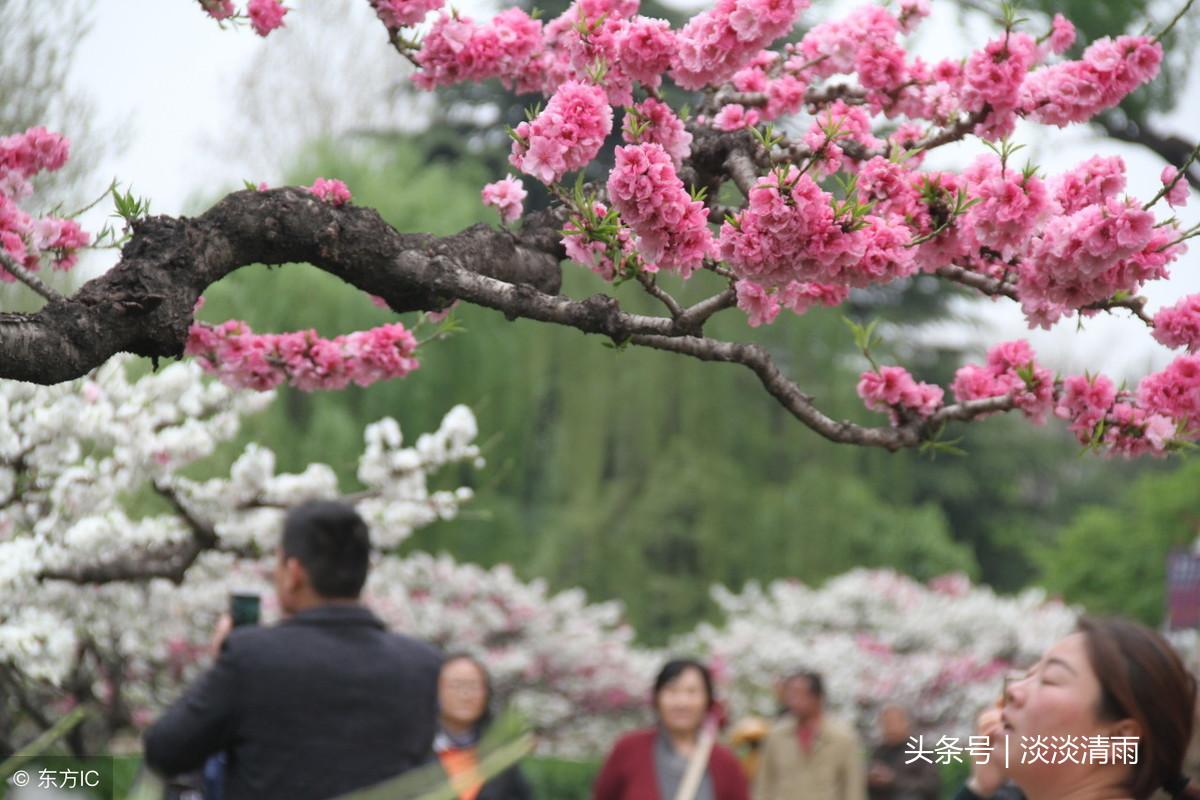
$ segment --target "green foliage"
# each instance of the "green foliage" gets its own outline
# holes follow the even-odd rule
[[[1056,543],[1041,551],[1042,582],[1049,590],[1061,593],[1068,602],[1081,603],[1091,612],[1126,614],[1155,627],[1162,622],[1165,609],[1166,558],[1172,548],[1189,546],[1200,534],[1200,495],[1195,491],[1200,482],[1200,462],[1191,461],[1171,474],[1144,476],[1126,487],[1113,506],[1093,505],[1081,508]]]

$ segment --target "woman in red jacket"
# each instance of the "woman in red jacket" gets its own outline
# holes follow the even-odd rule
[[[689,762],[705,758],[707,747],[703,732],[706,717],[715,704],[711,674],[705,666],[695,660],[680,659],[667,662],[655,680],[652,702],[657,719],[656,727],[629,733],[617,741],[605,762],[594,786],[593,800],[748,800],[748,783],[737,758],[730,750],[719,744],[712,745],[699,785],[689,784],[690,796],[680,798],[680,787],[684,785]]]

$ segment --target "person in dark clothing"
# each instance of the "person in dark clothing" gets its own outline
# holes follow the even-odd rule
[[[911,731],[911,724],[907,710],[895,705],[889,705],[882,709],[879,716],[881,742],[873,751],[868,771],[868,793],[870,800],[939,800],[941,782],[937,766],[928,759],[914,758],[909,742]]]
[[[532,800],[532,788],[516,764],[483,783],[475,774],[480,758],[478,747],[492,720],[492,688],[489,674],[482,663],[469,655],[455,654],[447,657],[442,666],[438,681],[438,728],[433,747],[435,755],[455,789],[459,800]]]
[[[358,601],[368,570],[370,547],[367,526],[351,507],[337,502],[311,502],[291,510],[286,517],[273,580],[285,620],[271,627],[240,627],[230,632],[228,616],[217,634],[223,638],[215,664],[143,735],[145,764],[165,777],[198,769],[212,754],[227,753],[224,800],[321,800],[376,784],[424,763],[432,745],[436,716],[436,685],[441,655],[430,645],[386,631],[384,624]]]

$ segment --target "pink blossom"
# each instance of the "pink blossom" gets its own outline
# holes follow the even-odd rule
[[[1070,429],[1084,444],[1092,440],[1096,425],[1106,419],[1117,398],[1116,388],[1111,380],[1104,376],[1075,375],[1066,377],[1063,381],[1063,390],[1055,408],[1055,415],[1070,422]]]
[[[315,182],[306,189],[317,197],[336,206],[344,206],[351,198],[351,194],[344,182],[336,179],[317,178]]]
[[[573,215],[564,227],[564,236],[562,241],[568,257],[593,271],[604,279],[610,281],[614,279],[620,262],[633,253],[632,235],[624,225],[619,228],[615,244],[595,235],[587,221],[577,215]],[[608,220],[610,211],[603,203],[593,203],[593,216],[598,220]]]
[[[1087,120],[1099,113],[1118,104],[1125,96],[1157,74],[1162,58],[1162,46],[1147,36],[1122,36],[1114,40],[1107,37],[1093,42],[1085,51],[1081,60],[1065,62],[1040,69],[1032,73],[1020,88],[1021,112],[1034,121],[1060,127]]]
[[[77,262],[77,251],[90,243],[91,235],[84,231],[74,219],[47,218],[40,219],[34,226],[35,247],[41,251],[53,251],[55,256],[55,268],[61,270],[70,270]]]
[[[521,8],[510,8],[498,14],[486,23],[477,23],[466,17],[441,13],[422,40],[422,47],[414,57],[421,69],[412,77],[415,84],[426,90],[467,81],[481,81],[498,77],[506,86],[513,87],[536,58],[542,43],[542,23],[531,18]]]
[[[809,308],[815,305],[834,307],[843,303],[849,297],[849,290],[847,286],[813,283],[804,283],[793,281],[785,286],[780,292],[780,303],[797,315],[805,313]]]
[[[1046,301],[1070,308],[1079,308],[1108,298],[1121,291],[1135,292],[1147,278],[1159,276],[1163,261],[1157,247],[1150,246],[1156,234],[1153,216],[1132,201],[1124,202],[1110,199],[1101,204],[1088,206],[1075,213],[1050,219],[1030,245],[1029,257],[1019,264],[1018,291],[1023,301]]]
[[[392,30],[407,26],[415,25],[423,21],[428,12],[441,8],[445,0],[370,0],[378,16],[385,26]]]
[[[985,48],[972,54],[963,70],[964,82],[962,96],[965,111],[981,112],[988,108],[988,115],[976,129],[976,134],[991,139],[1001,138],[1010,133],[1015,122],[1015,112],[1020,104],[1021,88],[1027,74],[1037,57],[1037,43],[1029,34],[1009,32],[987,44]]]
[[[1015,406],[1034,422],[1040,425],[1053,404],[1054,382],[1052,372],[1036,364],[1032,350],[1025,340],[1016,340],[995,345],[988,353],[985,366],[965,365],[957,371],[951,388],[959,402],[1007,396],[1011,397]]]
[[[1190,354],[1200,350],[1200,294],[1194,294],[1184,298],[1173,306],[1160,310],[1154,317],[1153,337],[1167,347],[1185,347]]]
[[[27,129],[24,133],[0,137],[0,174],[11,172],[22,178],[26,179],[41,171],[56,171],[64,165],[69,155],[69,142],[60,134],[51,132],[39,126]]]
[[[730,104],[723,107],[713,118],[713,126],[722,131],[732,131],[752,127],[758,124],[759,118],[758,111],[752,108],[748,110],[739,104]]]
[[[770,324],[778,315],[781,309],[780,303],[776,297],[761,286],[750,281],[740,280],[735,285],[738,308],[745,312],[748,318],[747,324],[751,327],[758,327],[763,324]]]
[[[503,222],[509,223],[513,222],[521,216],[523,208],[523,202],[527,194],[520,180],[512,176],[507,176],[503,179],[486,185],[481,192],[483,204],[496,208],[500,213]]]
[[[1051,52],[1061,54],[1067,51],[1073,44],[1076,38],[1076,30],[1073,24],[1061,14],[1055,14],[1052,23],[1052,29],[1048,39]]]
[[[1065,173],[1050,180],[1050,188],[1053,199],[1062,214],[1072,214],[1090,205],[1102,204],[1105,200],[1117,197],[1126,187],[1126,165],[1120,156],[1106,157],[1094,156]]]
[[[1193,428],[1200,424],[1200,355],[1187,355],[1178,358],[1161,371],[1149,375],[1142,379],[1137,388],[1138,403],[1149,412],[1176,418],[1190,420]]]
[[[247,11],[252,26],[258,35],[264,37],[274,30],[283,26],[283,18],[290,9],[284,6],[280,0],[249,0]]]
[[[861,374],[857,389],[858,394],[868,409],[889,412],[893,425],[901,423],[900,411],[907,411],[922,419],[928,418],[941,406],[944,394],[942,388],[935,385],[916,382],[906,369],[895,366],[884,366],[875,371],[868,371]]]
[[[677,84],[684,89],[695,90],[726,80],[765,47],[791,29],[801,11],[808,7],[810,0],[718,0],[714,7],[693,17],[677,35],[677,51],[671,75]]]
[[[721,227],[720,242],[722,257],[732,265],[739,276],[769,287],[782,287],[793,281],[860,287],[889,281],[916,273],[917,267],[912,249],[907,247],[912,232],[896,220],[869,215],[861,219],[858,227],[846,231],[834,211],[832,197],[821,190],[809,176],[792,168],[787,180],[780,187],[774,174],[760,179],[752,189],[747,207]]]
[[[707,223],[708,210],[702,201],[692,199],[678,177],[671,159],[659,144],[620,146],[615,150],[615,164],[607,183],[609,197],[622,218],[637,235],[636,246],[644,261],[659,268],[677,270],[686,278],[715,250],[711,232]]]
[[[899,4],[899,15],[900,29],[902,33],[908,34],[913,32],[921,20],[928,17],[932,10],[929,0],[901,0]]]
[[[1164,187],[1170,187],[1165,196],[1168,204],[1175,208],[1185,207],[1189,198],[1189,186],[1185,178],[1181,177],[1179,170],[1171,165],[1166,165],[1163,170],[1160,177]]]
[[[661,145],[671,158],[677,170],[690,153],[690,147],[693,137],[686,129],[682,121],[667,104],[653,98],[648,99],[627,109],[622,130],[623,139],[629,144],[654,143]],[[635,126],[639,129],[635,134]]]
[[[602,89],[571,80],[559,88],[550,99],[545,110],[531,122],[523,122],[516,128],[510,161],[515,167],[547,184],[557,182],[567,172],[582,168],[595,158],[612,127],[612,110]]]
[[[415,357],[416,339],[400,322],[324,340],[312,330],[281,334],[255,334],[245,322],[231,320],[215,327],[198,322],[191,326],[185,353],[197,358],[202,367],[229,385],[258,390],[271,389],[285,381],[302,390],[340,389],[352,382],[364,386],[385,379],[405,376],[420,365]]]
[[[1000,158],[993,154],[986,154],[978,158],[962,175],[968,184],[971,197],[979,202],[968,211],[962,223],[971,227],[978,244],[1000,253],[1002,259],[1007,260],[1021,253],[1029,238],[1029,232],[1038,229],[1049,214],[1050,206],[1045,185],[1035,176],[1027,177],[1017,169],[1002,169]]]

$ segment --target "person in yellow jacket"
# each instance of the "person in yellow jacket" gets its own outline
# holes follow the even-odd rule
[[[790,675],[782,684],[783,699],[787,712],[771,730],[763,746],[752,793],[753,800],[866,800],[866,783],[863,748],[860,739],[851,725],[824,712],[824,683],[818,673],[803,672]]]

